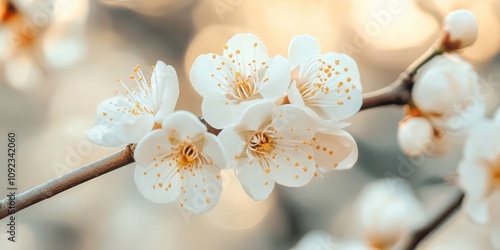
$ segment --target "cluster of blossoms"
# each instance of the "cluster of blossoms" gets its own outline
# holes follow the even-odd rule
[[[173,68],[160,61],[153,68],[151,80],[147,80],[139,66],[135,67],[130,78],[135,81],[137,88],[131,89],[119,80],[127,92],[104,101],[98,106],[96,126],[88,131],[88,139],[102,146],[120,146],[137,143],[134,155],[136,162],[135,181],[139,190],[145,197],[154,202],[165,203],[178,200],[181,207],[193,212],[206,212],[216,204],[222,190],[221,170],[234,169],[247,194],[256,200],[267,199],[276,184],[297,188],[306,184],[315,176],[331,170],[349,169],[357,159],[357,146],[352,136],[342,129],[349,125],[340,121],[355,114],[361,107],[362,99],[360,77],[355,61],[347,55],[336,53],[321,54],[318,40],[308,35],[295,37],[290,44],[288,60],[280,56],[270,58],[263,43],[252,34],[237,34],[223,46],[223,55],[211,54],[200,55],[193,64],[190,76],[193,87],[203,97],[202,110],[203,118],[213,127],[221,130],[218,136],[208,133],[207,128],[196,116],[186,111],[174,111],[179,92],[177,76]]]
[[[479,80],[477,74],[469,63],[465,61],[455,52],[474,43],[478,34],[478,24],[474,15],[465,9],[450,13],[445,19],[443,25],[443,36],[437,51],[449,53],[436,56],[419,70],[415,77],[415,81],[412,92],[412,101],[406,108],[406,117],[401,121],[398,131],[398,141],[403,151],[410,156],[424,155],[431,156],[437,156],[445,154],[449,146],[447,138],[449,134],[455,134],[469,131],[474,123],[484,116],[485,104],[480,92]]]

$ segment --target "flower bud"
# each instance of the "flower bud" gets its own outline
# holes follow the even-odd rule
[[[431,154],[434,150],[435,145],[434,140],[434,129],[432,125],[428,119],[421,117],[409,117],[402,121],[399,126],[398,131],[398,141],[401,148],[405,154],[412,157],[424,154]]]
[[[478,34],[478,23],[476,18],[473,13],[468,10],[462,9],[450,13],[445,17],[443,25],[443,29],[445,33],[442,45],[446,51],[451,51],[455,50],[462,49],[471,45],[476,41]]]
[[[437,56],[429,63],[424,66],[419,72],[415,78],[415,84],[412,93],[412,98],[414,103],[421,113],[426,114],[435,126],[447,130],[462,130],[468,127],[481,117],[484,112],[484,98],[480,98],[479,93],[479,81],[476,73],[470,64],[464,61],[457,55],[444,55]]]

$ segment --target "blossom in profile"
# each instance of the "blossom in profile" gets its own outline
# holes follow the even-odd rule
[[[321,54],[318,40],[310,35],[297,36],[291,41],[289,49],[289,61],[292,74],[291,79],[291,85],[288,91],[288,98],[290,103],[305,108],[322,119],[327,120],[339,121],[350,117],[359,111],[362,104],[362,88],[360,80],[360,76],[356,62],[352,58],[345,54],[329,52],[325,54]]]
[[[316,173],[316,167],[310,142],[315,132],[315,122],[305,110],[292,105],[287,105],[275,107],[273,103],[268,102],[251,105],[243,114],[240,123],[231,125],[223,129],[219,135],[220,139],[225,151],[229,166],[235,168],[238,177],[248,195],[257,200],[267,199],[274,187],[275,183],[291,187],[297,187],[306,185]]]
[[[178,200],[180,206],[191,212],[198,213],[206,212],[213,208],[219,199],[222,188],[221,169],[225,168],[226,164],[224,153],[217,137],[207,132],[206,126],[194,115],[185,111],[178,111],[166,117],[162,124],[162,128],[149,133],[138,143],[134,155],[137,165],[135,171],[135,182],[141,194],[149,200],[158,203],[167,203]]]
[[[478,123],[472,130],[465,143],[462,159],[458,166],[459,183],[465,192],[464,209],[473,220],[478,223],[485,224],[492,221],[492,217],[497,219],[496,223],[500,225],[500,218],[496,215],[499,211],[492,208],[498,208],[500,203],[500,109],[494,120],[485,120]]]
[[[290,79],[290,74],[287,60],[280,56],[269,58],[266,47],[258,38],[251,34],[238,34],[231,38],[223,48],[223,56],[212,53],[201,55],[197,57],[191,69],[190,75],[193,87],[203,98],[202,107],[203,118],[213,127],[221,129],[228,125],[236,123],[240,120],[242,114],[246,108],[253,104],[261,102],[277,102],[282,99],[289,85]]]
[[[130,88],[122,81],[118,80],[125,90],[125,94],[116,96],[103,101],[98,107],[96,115],[97,121],[95,126],[87,131],[87,136],[90,141],[98,145],[114,147],[132,143],[137,143],[148,133],[154,129],[161,128],[161,123],[167,116],[173,112],[178,98],[179,92],[178,79],[174,68],[159,60],[155,66],[150,80],[148,81],[138,65],[134,68],[134,74],[129,78],[136,83],[136,88]]]

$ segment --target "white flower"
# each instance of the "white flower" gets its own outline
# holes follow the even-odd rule
[[[435,128],[427,118],[421,117],[410,117],[412,116],[404,118],[399,125],[398,130],[398,142],[404,153],[411,157],[422,155],[440,155],[444,153],[448,150],[449,143],[447,143],[447,135],[441,131]]]
[[[87,132],[88,139],[94,143],[104,146],[120,146],[126,144],[139,142],[144,136],[152,130],[161,126],[161,123],[165,117],[173,112],[178,98],[179,92],[178,80],[175,70],[172,66],[168,66],[161,61],[158,61],[155,67],[150,81],[148,83],[138,64],[134,69],[135,75],[129,76],[137,85],[137,89],[130,89],[122,82],[118,80],[126,90],[125,95],[119,95],[104,101],[98,106],[97,113],[97,124]]]
[[[479,89],[478,76],[470,64],[464,61],[457,55],[441,55],[434,58],[420,70],[416,77],[412,93],[412,99],[422,115],[430,119],[434,126],[449,131],[463,130],[469,128],[476,121],[484,115],[484,110],[485,106],[484,101],[479,95]]]
[[[267,101],[277,102],[283,97],[290,82],[289,66],[287,60],[280,56],[275,57],[270,59],[267,54],[267,50],[258,38],[250,34],[239,34],[231,38],[224,47],[222,56],[211,53],[198,56],[193,64],[190,75],[194,89],[203,97],[202,112],[204,119],[213,127],[221,129],[230,124],[237,123],[245,109],[252,104]]]
[[[358,112],[362,103],[362,89],[360,81],[360,77],[356,63],[352,58],[347,55],[339,53],[332,53],[320,54],[320,50],[319,43],[316,38],[308,35],[302,35],[294,38],[291,42],[289,49],[289,61],[292,72],[292,83],[288,92],[288,96],[290,103],[301,107],[305,107],[316,114],[323,119],[336,121],[348,118]]]
[[[409,232],[419,226],[424,217],[424,213],[421,204],[415,197],[408,184],[401,179],[399,180],[382,180],[370,183],[364,187],[359,196],[357,202],[357,207],[358,217],[360,221],[361,231],[365,242],[374,248],[379,249],[389,249],[400,243],[402,238],[407,236]]]
[[[291,187],[298,187],[307,184],[315,174],[316,169],[310,142],[315,132],[315,123],[306,111],[292,105],[279,106],[275,108],[273,103],[252,104],[243,114],[240,123],[231,125],[222,130],[219,136],[225,150],[229,165],[236,168],[236,173],[248,195],[257,200],[266,199],[274,188],[275,183]]]
[[[158,203],[166,203],[171,202],[179,198],[180,206],[192,212],[199,213],[209,211],[216,204],[219,199],[222,188],[220,170],[226,166],[225,157],[220,144],[216,136],[207,132],[206,126],[194,115],[185,111],[177,111],[166,118],[162,124],[162,128],[149,133],[138,144],[134,154],[137,164],[135,172],[135,182],[141,194],[151,201]]]
[[[466,193],[466,197],[464,201],[464,208],[476,223],[487,223],[491,216],[488,212],[489,206],[499,206],[494,202],[500,202],[500,199],[493,199],[500,191],[500,119],[498,113],[495,121],[484,121],[477,124],[472,130],[465,143],[464,150],[464,156],[458,167],[459,179],[459,183]],[[497,209],[494,213],[498,213]]]
[[[443,29],[445,33],[445,36],[443,41],[443,45],[447,51],[450,51],[460,49],[467,47],[471,45],[476,41],[479,31],[478,22],[476,18],[473,13],[468,10],[462,9],[461,10],[457,10],[450,13],[445,17],[443,25]]]

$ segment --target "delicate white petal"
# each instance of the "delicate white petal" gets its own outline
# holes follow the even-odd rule
[[[154,118],[152,114],[146,113],[142,113],[135,116],[131,113],[127,112],[125,108],[133,106],[126,98],[119,96],[105,100],[99,104],[96,114],[97,120],[96,127],[87,133],[90,141],[103,146],[119,146],[130,143],[137,143],[153,128],[154,122]]]
[[[316,123],[312,118],[305,110],[293,105],[283,105],[278,107],[273,110],[273,116],[272,120],[274,127],[277,136],[281,136],[288,140],[296,140],[300,142],[306,141],[308,142],[313,136],[316,132],[315,127]]]
[[[205,54],[197,57],[192,66],[190,73],[190,77],[192,84],[194,88],[201,96],[206,97],[219,94],[223,96],[225,92],[221,87],[224,82],[227,73],[222,70],[216,70],[222,67],[222,63],[229,64],[229,60],[214,54]]]
[[[481,224],[485,224],[487,223],[489,219],[488,210],[488,203],[486,199],[469,196],[466,196],[463,202],[464,208],[467,213],[472,219],[475,223]]]
[[[212,165],[204,165],[201,170],[197,169],[192,171],[185,171],[181,188],[180,202],[184,208],[192,212],[198,213],[207,212],[213,208],[219,200],[222,189],[222,181],[219,169]]]
[[[290,80],[290,69],[288,63],[286,59],[280,56],[276,56],[268,61],[268,66],[269,66],[260,80],[259,86],[260,86],[259,92],[263,98],[273,100],[277,100],[282,97],[286,92],[289,86]]]
[[[176,162],[171,158],[166,159],[163,161],[159,160],[161,156],[157,156],[160,157],[156,161],[152,161],[147,165],[143,165],[137,164],[134,175],[134,179],[137,187],[140,193],[149,200],[156,203],[167,203],[173,201],[179,196],[181,184],[181,180],[177,171]]]
[[[211,97],[204,98],[202,104],[202,113],[205,120],[214,128],[221,129],[228,125],[236,123],[241,119],[242,115],[246,108],[252,105],[257,103],[266,102],[266,100],[260,99],[238,103],[233,102],[221,97],[215,96],[209,96]]]
[[[157,159],[160,159],[159,155],[168,155],[171,151],[171,144],[169,140],[169,136],[166,130],[155,130],[146,135],[138,144],[134,152],[134,158],[136,162],[140,165],[144,166],[148,166],[149,164]]]
[[[228,49],[224,48],[223,55],[227,57],[231,54],[239,61],[244,62],[250,62],[253,60],[260,62],[267,61],[269,58],[267,54],[267,49],[263,44],[255,35],[251,34],[237,34],[230,39],[227,43],[227,48]]]
[[[310,181],[314,175],[315,169],[315,163],[312,157],[312,151],[310,145],[298,142],[291,147],[278,146],[284,144],[283,140],[276,140],[277,146],[274,153],[276,153],[276,157],[270,166],[270,170],[269,174],[273,180],[274,180],[279,184],[290,187],[298,187],[303,186],[310,182]]]
[[[292,250],[333,250],[340,245],[340,242],[334,242],[334,238],[329,234],[327,232],[318,230],[308,232],[305,236],[304,235],[301,239],[297,244]]]
[[[259,129],[262,124],[270,119],[273,113],[273,109],[275,108],[274,104],[270,102],[263,102],[259,103],[253,104],[246,109],[241,118],[240,123],[247,126],[249,130],[255,130]]]
[[[245,147],[246,143],[241,136],[240,133],[249,129],[245,124],[240,124],[236,125],[232,125],[225,128],[217,135],[223,147],[225,154],[227,163],[229,168],[234,168],[237,164],[237,160],[243,151]]]
[[[103,146],[111,147],[115,147],[124,146],[126,143],[116,137],[116,135],[112,129],[106,126],[102,125],[97,125],[92,128],[89,129],[86,133],[86,135],[89,141],[95,144]]]
[[[192,138],[201,133],[205,133],[207,130],[206,126],[200,121],[198,117],[191,113],[186,111],[177,111],[170,115],[163,121],[162,126],[169,134],[169,135],[179,139],[184,140]]]
[[[479,121],[473,128],[465,143],[464,148],[464,158],[481,159],[487,161],[494,161],[499,154],[500,156],[500,143],[498,143],[500,140],[500,124],[496,124],[491,121]]]
[[[215,166],[221,169],[225,169],[227,165],[226,160],[226,153],[223,149],[221,143],[217,137],[218,136],[216,136],[212,134],[206,133],[204,139],[204,146],[202,150],[204,155],[208,156],[213,162]]]
[[[500,109],[499,107],[496,111],[495,115],[494,116],[494,120],[496,124],[500,124]]]
[[[317,133],[313,139],[313,157],[317,165],[322,172],[333,170],[342,170],[351,168],[356,163],[358,156],[358,150],[357,145],[353,137],[348,133],[339,129],[338,130],[334,130],[327,133]]]
[[[261,166],[255,161],[250,162],[246,159],[239,159],[238,168],[236,168],[236,173],[246,193],[255,200],[264,200],[268,198],[273,189],[275,184],[273,180],[269,178],[269,175],[265,173]]]
[[[292,40],[289,46],[288,53],[289,63],[290,61],[290,67],[292,70],[299,66],[303,68],[308,60],[312,57],[319,56],[320,54],[320,48],[319,41],[314,37],[310,35],[301,35],[299,36],[295,36]]]
[[[290,85],[290,86],[287,92],[288,96],[288,98],[291,104],[301,107],[305,107],[305,103],[299,90],[297,87],[296,81],[294,79]]]
[[[175,108],[178,99],[179,93],[179,87],[178,78],[175,70],[172,66],[168,65],[161,61],[157,61],[156,65],[151,78],[152,86],[156,95],[156,104],[160,106],[155,115],[156,122],[161,122],[165,117],[173,112]]]
[[[319,98],[324,102],[328,104],[324,107],[317,107],[321,110],[319,115],[325,119],[332,119],[337,121],[345,119],[350,117],[358,112],[362,104],[362,88],[359,71],[356,63],[352,58],[347,55],[339,53],[327,53],[321,57],[326,63],[333,65],[332,73],[333,77],[329,78],[326,84],[330,89],[329,93]],[[324,74],[324,70],[317,73],[318,74]]]

